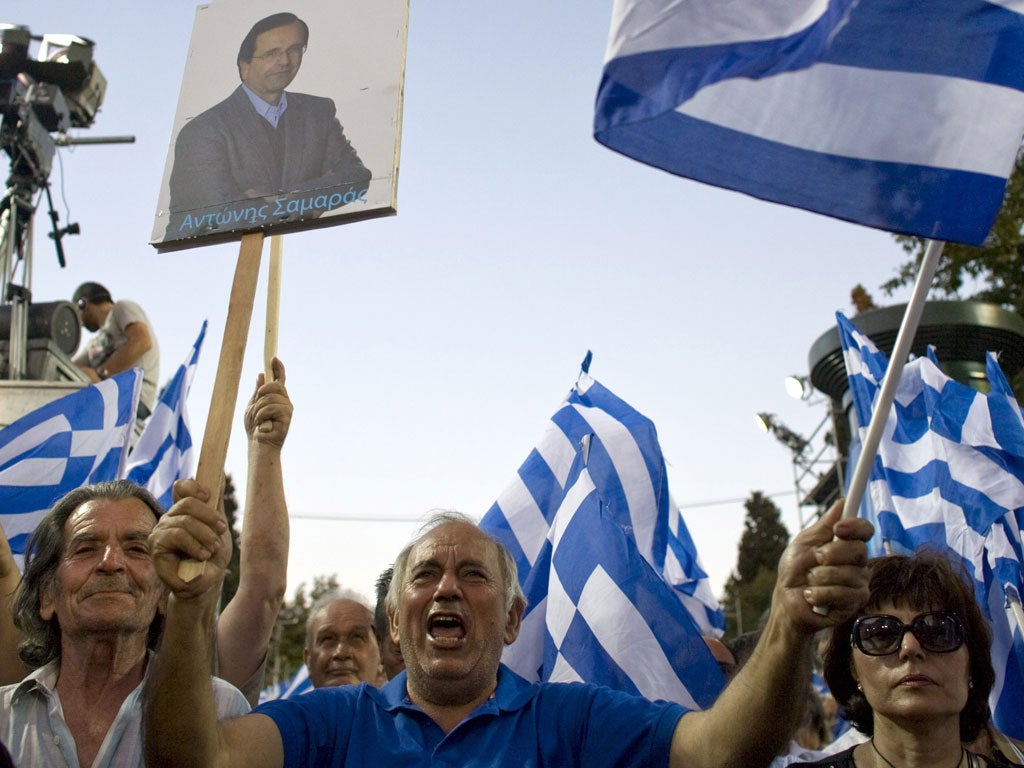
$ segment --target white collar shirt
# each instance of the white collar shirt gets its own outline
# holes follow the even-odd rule
[[[0,687],[0,737],[9,749],[15,765],[37,768],[81,768],[74,739],[65,721],[60,699],[56,689],[59,661],[53,661],[31,673],[20,683]],[[144,768],[142,736],[142,693],[145,679],[127,696],[107,733],[91,768]],[[224,681],[214,678],[214,696],[218,718],[233,717],[249,712],[249,706],[240,692]],[[147,675],[151,665],[147,664]]]

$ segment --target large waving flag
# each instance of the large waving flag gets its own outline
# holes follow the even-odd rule
[[[132,453],[125,474],[126,478],[148,489],[166,509],[171,505],[174,480],[191,474],[194,454],[186,404],[187,398],[196,369],[207,326],[204,320],[197,339],[184,363],[178,369],[166,387]]]
[[[1024,418],[994,354],[986,359],[990,393],[983,394],[944,375],[932,353],[912,361],[904,368],[872,470],[866,501],[876,519],[876,538],[871,549],[905,554],[924,546],[943,548],[959,556],[975,580],[975,593],[993,628],[993,663],[998,678],[990,701],[996,726],[1013,737],[1024,738],[1024,617],[1019,596],[1023,593],[1021,523],[1024,513]],[[887,362],[883,354],[841,314],[836,313],[852,395],[859,423],[866,426]]]
[[[521,582],[529,602],[518,641],[507,649],[503,661],[526,679],[587,681],[699,708],[708,706],[722,687],[722,676],[700,635],[720,635],[725,622],[678,509],[669,498],[664,464],[653,423],[586,374],[587,367],[511,484],[482,519],[481,526],[505,544],[516,558]]]
[[[596,105],[595,138],[610,148],[663,170],[765,199],[888,230],[938,239],[981,244],[998,212],[1024,131],[1024,7],[1017,0],[690,0],[615,0],[608,50]]]
[[[121,476],[126,462],[141,386],[141,369],[134,368],[53,401],[20,418],[0,431],[0,521],[20,568],[28,538],[42,517],[57,500],[79,486],[114,479]]]

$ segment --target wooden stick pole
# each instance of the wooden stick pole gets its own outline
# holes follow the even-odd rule
[[[221,491],[225,462],[255,295],[264,235],[260,232],[243,235],[233,282],[216,378],[199,458],[196,479],[211,491],[211,503],[219,503],[217,496]],[[178,576],[187,582],[202,574],[205,563],[184,559],[179,565]]]
[[[270,252],[267,297],[266,324],[264,353],[265,377],[268,382],[273,380],[273,374],[271,362],[277,353],[280,303],[280,289],[282,270],[282,256],[283,248],[282,235],[273,235],[270,240]]]
[[[280,289],[282,270],[282,261],[283,241],[281,235],[273,235],[270,239],[270,251],[265,330],[264,359],[265,382],[270,382],[274,380],[272,361],[277,354],[280,305]],[[268,421],[259,424],[259,429],[263,432],[270,432],[273,428],[272,422]]]

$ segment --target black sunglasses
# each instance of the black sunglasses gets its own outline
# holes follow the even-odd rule
[[[947,611],[936,611],[918,615],[908,626],[892,615],[865,615],[856,619],[851,634],[851,642],[867,656],[884,656],[897,652],[901,645],[904,633],[910,631],[925,650],[936,653],[946,653],[955,651],[963,645],[965,638],[965,629],[960,619],[955,613]]]
[[[87,304],[87,300],[85,298],[81,298],[77,300],[77,306],[79,310],[84,310]]]

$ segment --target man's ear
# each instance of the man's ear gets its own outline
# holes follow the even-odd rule
[[[389,626],[391,640],[396,646],[400,647],[399,637],[399,629],[397,613],[392,611],[390,607],[386,608]]]
[[[44,622],[48,622],[55,616],[55,609],[54,602],[52,598],[52,591],[51,586],[47,585],[42,588],[41,592],[39,609],[38,613]]]
[[[504,643],[508,645],[512,644],[518,636],[521,625],[521,621],[525,608],[525,604],[522,598],[516,597],[513,601],[512,605],[509,610],[504,635]]]

